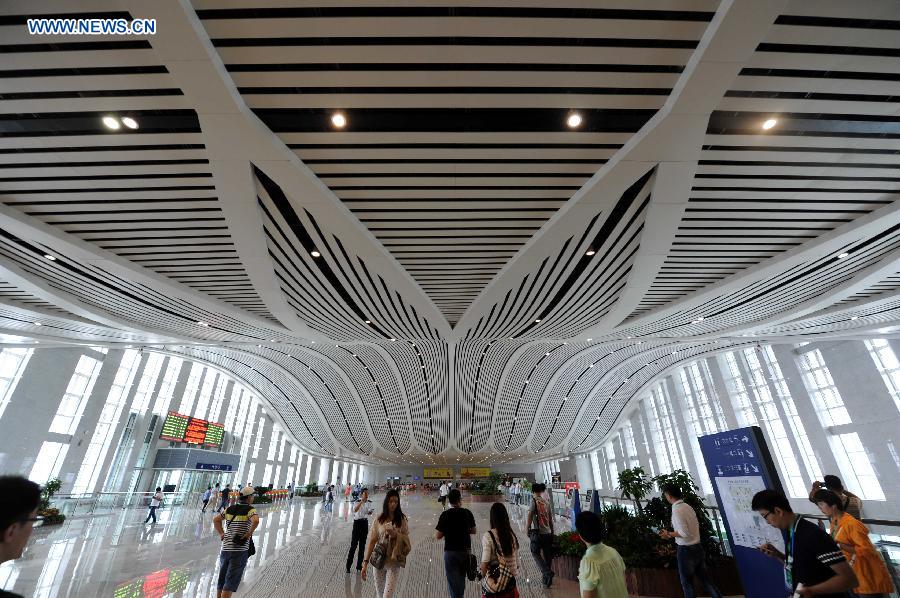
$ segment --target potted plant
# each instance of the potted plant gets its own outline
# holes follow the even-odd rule
[[[580,562],[586,551],[586,546],[577,532],[571,531],[567,531],[560,534],[556,537],[555,556],[552,563],[552,568],[555,574],[560,578],[573,580],[577,579]]]
[[[471,495],[472,502],[495,502],[502,499],[503,495],[498,489],[502,479],[502,475],[498,472],[492,472],[488,478],[476,480],[471,483],[469,491]]]
[[[300,495],[302,497],[321,497],[322,493],[318,490],[318,485],[314,483],[307,483]]]
[[[44,517],[44,525],[54,525],[63,523],[66,518],[65,515],[61,514],[57,508],[50,507],[51,498],[60,490],[62,483],[60,478],[53,478],[46,483],[41,489],[41,496],[37,513],[39,516]]]

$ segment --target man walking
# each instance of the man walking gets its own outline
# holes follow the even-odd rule
[[[149,507],[149,511],[147,517],[144,522],[145,525],[152,517],[152,522],[154,525],[157,521],[156,514],[156,510],[161,506],[163,499],[163,495],[160,487],[157,487],[155,493],[151,498]]]
[[[217,514],[225,510],[228,506],[230,500],[231,490],[230,484],[226,484],[226,487],[221,491],[220,502],[219,506],[216,511]]]
[[[785,545],[787,553],[783,554],[776,548],[768,543],[758,547],[763,553],[782,562],[785,567],[785,583],[800,597],[837,598],[846,597],[848,592],[859,585],[856,575],[841,550],[828,533],[821,529],[817,525],[794,514],[787,498],[775,490],[763,490],[753,496],[751,506],[768,524],[787,533],[789,538]]]
[[[667,539],[674,538],[676,543],[676,553],[677,565],[680,581],[685,598],[695,598],[694,583],[695,576],[710,594],[711,598],[721,598],[721,594],[711,581],[707,572],[704,553],[700,540],[699,522],[693,508],[684,502],[681,489],[673,485],[667,485],[662,488],[665,498],[672,506],[672,525],[673,531],[661,530],[660,537]]]
[[[31,535],[34,527],[40,526],[43,522],[43,517],[37,516],[37,511],[40,501],[40,486],[20,476],[2,476],[0,480],[0,495],[3,501],[3,512],[0,518],[0,564],[20,558]],[[9,598],[23,598],[19,595],[0,590],[0,595]]]
[[[512,491],[515,505],[518,506],[520,505],[520,499],[522,487],[521,483],[517,480],[512,487]]]
[[[540,483],[532,485],[533,501],[527,515],[526,525],[530,541],[530,550],[536,563],[542,572],[542,581],[545,587],[551,587],[554,575],[552,570],[554,526],[552,509],[550,503],[543,495],[547,485]]]
[[[229,598],[237,589],[241,581],[248,558],[252,535],[259,524],[259,518],[252,505],[255,490],[248,486],[241,489],[237,503],[227,508],[223,514],[217,514],[213,520],[215,530],[222,541],[221,551],[219,557],[219,573],[217,587],[217,598]],[[228,527],[223,531],[222,523],[223,519]]]
[[[471,551],[471,540],[470,536],[476,534],[476,522],[471,511],[461,506],[461,494],[458,489],[454,489],[449,492],[447,500],[450,504],[450,508],[442,513],[436,526],[435,539],[445,539],[444,554],[445,569],[450,598],[463,598],[465,591],[465,584],[469,558]]]
[[[213,490],[212,491],[212,486],[208,486],[207,490],[206,490],[202,496],[202,504],[201,513],[205,513],[205,509],[206,509],[211,499]]]
[[[364,551],[368,534],[368,528],[369,526],[368,517],[372,512],[368,506],[368,492],[367,488],[363,488],[355,505],[351,510],[353,517],[353,523],[351,545],[347,558],[346,565],[346,572],[350,572],[354,552],[357,551],[357,559],[356,570],[361,572]]]
[[[442,505],[445,510],[447,507],[447,498],[449,494],[450,490],[449,485],[443,480],[439,489],[439,501]]]

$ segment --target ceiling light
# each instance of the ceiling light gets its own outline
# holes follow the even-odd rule
[[[536,323],[540,323],[541,321],[541,319],[535,319],[534,322]]]
[[[204,327],[208,327],[209,325],[209,323],[202,321],[198,321],[197,324]]]
[[[55,256],[48,254],[44,254],[43,257],[48,260],[51,261],[55,261],[57,258]]]
[[[839,259],[844,259],[848,257],[849,257],[850,254],[847,252],[843,252],[836,257]]]
[[[338,112],[332,115],[331,120],[332,124],[337,128],[341,128],[345,127],[347,123],[347,119],[343,113]]]
[[[593,249],[589,249],[586,253],[587,256],[591,256],[595,255],[595,251]]]
[[[586,341],[588,342],[592,341],[592,338],[587,338]]]
[[[138,125],[137,121],[130,117],[121,117],[121,122],[130,129],[138,129]]]
[[[311,252],[311,256],[315,258],[317,258],[321,256],[320,252],[316,251],[318,250],[314,250],[312,251]]]
[[[579,127],[582,123],[582,118],[580,114],[576,113],[570,113],[566,121],[567,125],[571,128],[575,128]]]
[[[121,126],[118,120],[111,116],[106,116],[102,117],[103,124],[108,128],[114,130],[118,130]]]
[[[852,316],[851,319],[852,320],[854,321],[859,319],[859,316]]]
[[[369,320],[365,320],[366,325],[367,324],[371,324],[371,321]]]
[[[772,118],[770,118],[765,121],[762,125],[763,130],[768,130],[772,128],[777,124],[777,120]]]

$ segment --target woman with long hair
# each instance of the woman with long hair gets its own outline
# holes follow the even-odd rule
[[[396,489],[391,489],[386,494],[383,504],[382,512],[375,521],[369,540],[361,571],[361,578],[366,581],[368,567],[373,551],[377,543],[383,543],[386,553],[386,557],[381,568],[375,569],[376,598],[392,598],[398,581],[400,568],[405,567],[406,557],[412,548],[409,538],[408,518],[403,514],[400,504],[400,495]]]
[[[884,562],[869,537],[866,526],[844,510],[844,501],[835,493],[829,490],[819,490],[812,496],[821,512],[830,518],[830,534],[843,552],[860,584],[853,591],[855,596],[869,598],[879,598],[890,595],[893,591],[893,583]]]
[[[519,594],[516,585],[517,566],[519,543],[511,525],[508,513],[504,504],[498,502],[491,505],[489,520],[491,529],[483,534],[482,541],[482,554],[480,570],[483,579],[482,588],[487,595],[487,587],[490,586],[492,598],[518,598]]]

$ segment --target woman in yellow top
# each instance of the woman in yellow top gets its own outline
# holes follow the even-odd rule
[[[854,590],[859,598],[885,598],[894,591],[894,586],[884,562],[869,538],[866,526],[858,520],[842,510],[842,500],[833,491],[821,490],[815,493],[814,498],[822,513],[829,517],[831,522],[831,536],[842,550],[857,577],[859,584]]]
[[[628,594],[625,579],[625,566],[622,558],[615,549],[602,543],[602,523],[599,517],[591,512],[586,511],[579,514],[576,518],[576,529],[582,540],[587,546],[587,550],[580,563],[578,578],[582,598],[628,598]]]

